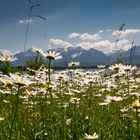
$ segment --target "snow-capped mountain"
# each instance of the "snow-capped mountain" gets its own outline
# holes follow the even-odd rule
[[[70,47],[66,49],[55,49],[55,51],[60,53],[63,57],[62,59],[57,61],[56,63],[55,61],[55,65],[57,65],[62,66],[60,65],[66,66],[68,62],[72,61],[76,61],[80,62],[80,65],[83,66],[91,66],[99,64],[106,64],[110,63],[110,58],[106,55],[100,51],[93,49],[86,50],[80,47]]]
[[[28,49],[27,51],[23,52],[23,51],[15,53],[14,56],[18,59],[12,63],[14,64],[12,65],[16,66],[20,66],[25,65],[27,61],[28,61],[35,56],[36,56],[36,53],[32,51],[32,48]]]
[[[106,64],[110,63],[110,59],[109,56],[108,56],[100,51],[96,50],[97,49],[92,49],[86,50],[80,47],[70,47],[65,49],[66,48],[52,49],[56,52],[61,54],[63,58],[59,60],[56,61],[55,60],[53,65],[56,66],[66,66],[68,62],[72,61],[76,61],[81,62],[79,63],[83,66],[91,66],[99,64]],[[16,66],[20,66],[24,64],[33,57],[36,56],[36,53],[32,51],[32,48],[24,52],[20,52],[14,55],[18,58],[13,64]]]
[[[102,52],[92,48],[88,50],[84,49],[80,47],[70,47],[68,48],[50,49],[56,52],[61,54],[63,58],[59,60],[55,61],[54,60],[53,66],[57,66],[62,67],[67,66],[67,62],[68,63],[71,61],[76,61],[80,62],[80,65],[83,66],[94,66],[100,64],[108,65],[114,63],[116,60],[117,53],[112,54],[108,55],[107,55]],[[15,57],[19,58],[13,63],[16,66],[20,66],[24,64],[32,58],[36,56],[36,53],[32,51],[32,48],[24,52],[19,52],[15,54]],[[137,46],[133,51],[132,60],[133,64],[140,64],[140,46]],[[121,56],[124,63],[129,64],[130,60],[130,57],[131,49],[125,52],[121,52]],[[44,60],[45,62],[45,59]]]

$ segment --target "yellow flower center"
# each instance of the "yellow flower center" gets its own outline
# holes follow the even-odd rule
[[[140,105],[135,101],[134,100],[131,104],[131,106],[134,108],[136,108]]]
[[[56,58],[54,56],[48,55],[47,58],[51,60],[54,60]]]

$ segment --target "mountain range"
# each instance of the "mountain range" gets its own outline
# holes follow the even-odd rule
[[[57,67],[63,67],[67,66],[67,62],[68,63],[71,61],[76,61],[80,62],[80,65],[83,66],[93,66],[101,64],[104,65],[109,65],[115,63],[116,59],[118,55],[118,52],[111,54],[105,54],[102,52],[93,48],[92,48],[88,50],[84,49],[80,47],[71,47],[67,48],[64,48],[50,49],[56,52],[61,54],[63,58],[59,60],[54,61],[53,65]],[[134,50],[131,49],[127,51],[119,53],[119,55],[123,61],[123,63],[128,64],[129,64],[131,60],[131,62],[134,64],[140,64],[140,46],[137,46]],[[25,65],[27,61],[28,61],[37,55],[36,54],[36,53],[32,51],[32,48],[31,48],[24,52],[19,52],[15,54],[15,57],[19,58],[15,61],[13,63],[14,66],[20,66],[24,64]],[[130,53],[131,55],[132,53],[131,57],[132,56],[130,61]],[[44,61],[46,61],[45,58]]]

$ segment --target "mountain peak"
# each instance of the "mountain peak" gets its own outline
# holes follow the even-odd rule
[[[61,54],[63,58],[54,62],[55,64],[55,66],[66,66],[68,62],[72,61],[76,61],[80,62],[81,65],[91,66],[92,65],[102,64],[109,65],[111,63],[115,62],[116,56],[118,54],[113,54],[107,55],[100,51],[93,48],[91,48],[88,50],[83,48],[79,46],[77,47],[60,48],[54,49],[50,49],[54,51]],[[37,53],[33,52],[32,47],[24,52],[20,52],[15,54],[15,57],[19,58],[14,62],[14,65],[19,66],[26,63],[26,61],[30,60],[30,59],[36,55],[36,54]],[[130,51],[132,50],[129,50],[125,52],[122,52],[121,56],[124,58],[124,62],[128,63],[128,62],[130,58]],[[135,60],[138,58],[140,59],[140,46],[139,46],[135,48],[135,53],[134,55],[136,56],[134,60],[138,63],[139,62]]]

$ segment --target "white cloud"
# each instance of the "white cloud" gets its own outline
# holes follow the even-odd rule
[[[96,50],[102,51],[102,52],[107,54],[112,53],[116,51],[122,50],[123,51],[127,51],[131,46],[131,42],[125,38],[120,38],[120,39],[117,43],[117,45],[115,45],[115,41],[107,40],[109,39],[100,40],[98,39],[102,39],[101,38],[99,34],[92,34],[84,33],[82,34],[74,32],[70,34],[69,33],[69,38],[73,38],[77,37],[81,39],[81,41],[80,42],[75,44],[76,45],[73,45],[69,42],[59,39],[51,39],[49,40],[49,44],[48,46],[52,48],[62,48],[62,47],[66,49],[69,47],[79,47],[79,46],[83,48],[84,49],[89,50],[91,48],[98,49]],[[127,29],[125,33],[124,32],[124,37],[125,35],[134,34],[140,32],[139,30],[137,30]],[[108,32],[112,30],[108,29],[106,30],[105,31],[109,30],[108,31]],[[74,58],[77,54],[74,54],[76,55],[73,55]],[[102,32],[102,30],[98,31],[101,32]],[[113,34],[112,32],[109,34]],[[115,34],[115,31],[114,32]]]
[[[129,41],[130,40],[125,39],[121,39],[123,40],[120,40],[117,44],[116,46],[114,41],[111,45],[112,49],[112,51],[122,50],[120,51],[127,51],[129,48],[130,50],[131,44]]]
[[[83,48],[89,50],[87,49],[93,48],[98,50],[102,50],[101,51],[105,48],[103,47],[109,47],[111,43],[109,40],[102,40],[94,43],[90,42],[82,42],[77,44],[76,46],[79,46]]]
[[[107,29],[106,32],[111,32],[112,30],[111,29]]]
[[[81,40],[97,40],[101,39],[100,35],[98,34],[91,34],[85,33],[80,35]]]
[[[110,45],[111,42],[108,40],[102,40],[97,42],[96,43],[95,41],[94,46],[98,46],[96,47],[100,46],[98,47],[102,46],[102,47]]]
[[[49,42],[49,46],[55,48],[63,47],[67,47],[72,46],[69,42],[64,41],[60,39],[50,39]]]
[[[70,39],[75,38],[79,36],[80,36],[80,34],[75,32],[72,33],[68,35],[70,36],[68,36]]]
[[[113,52],[116,51],[120,50],[124,51],[125,49],[125,51],[129,49],[131,45],[129,41],[126,39],[122,39],[124,40],[120,40],[117,45],[116,47],[115,43],[108,40],[104,40],[98,41],[94,43],[90,42],[82,42],[77,44],[76,46],[79,46],[83,48],[83,49],[90,50],[88,49],[93,48],[103,52],[104,53],[108,54]]]
[[[87,50],[94,47],[94,43],[90,42],[82,42],[78,43],[75,47],[82,47],[82,48]]]
[[[124,38],[130,35],[134,35],[140,33],[140,29],[126,29],[125,31],[121,31],[121,32],[117,30],[116,30],[111,34],[114,36],[118,35],[120,32],[120,35],[121,33],[120,38]]]
[[[68,35],[68,36],[70,39],[79,37],[82,41],[87,41],[85,40],[89,41],[90,40],[91,41],[95,40],[94,41],[101,39],[101,36],[98,34],[94,34],[84,33],[82,34],[74,32]],[[102,33],[103,31],[104,30],[100,30],[99,33]]]
[[[23,19],[18,21],[20,24],[25,24],[29,22],[30,23],[34,22],[32,20],[32,19],[27,20],[29,19]]]
[[[7,55],[8,56],[14,54],[9,50],[0,50],[0,55],[2,55],[6,56]]]
[[[103,33],[103,30],[100,30],[99,33]]]

